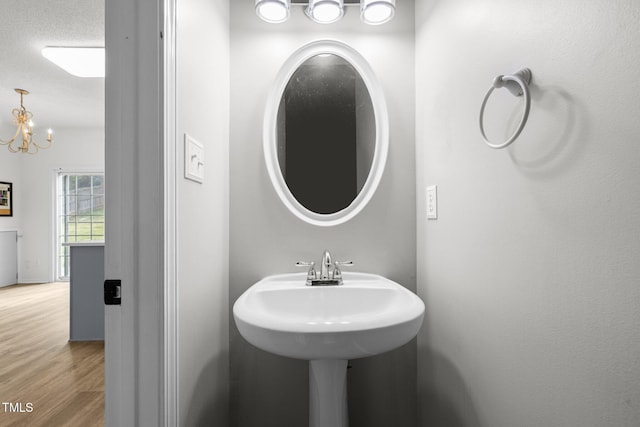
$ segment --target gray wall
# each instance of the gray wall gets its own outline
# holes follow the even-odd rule
[[[640,144],[640,83],[637,74],[640,64],[640,3],[632,1],[434,0],[417,2],[416,25],[416,104],[418,291],[427,304],[425,324],[419,336],[418,366],[420,425],[426,427],[511,427],[640,426],[640,214]],[[524,65],[533,71],[531,117],[521,136],[509,149],[494,151],[482,143],[477,120],[482,99],[495,75],[513,72]],[[496,139],[507,137],[519,119],[521,101],[500,90],[492,95],[486,118],[489,135]],[[439,220],[426,221],[424,190],[430,184],[438,184]]]
[[[336,259],[352,259],[356,264],[356,269],[385,275],[415,290],[415,234],[414,103],[414,24],[413,7],[399,7],[395,21],[383,27],[368,27],[360,22],[357,9],[349,9],[341,23],[325,26],[313,23],[304,16],[301,7],[294,7],[292,17],[288,22],[278,25],[267,24],[257,19],[252,1],[233,1],[231,5],[231,113],[230,180],[230,305],[252,284],[267,275],[294,271],[295,260],[319,260],[323,249],[328,249]],[[377,193],[359,216],[343,225],[327,228],[311,226],[297,219],[282,205],[270,183],[264,163],[262,147],[262,124],[267,94],[282,64],[293,51],[311,40],[333,38],[347,43],[359,51],[371,64],[384,89],[390,117],[390,148],[387,167]],[[308,375],[306,362],[275,356],[254,348],[240,337],[232,320],[230,331],[231,357],[231,425],[245,427],[302,426],[308,423]],[[349,399],[352,427],[410,427],[415,425],[416,362],[414,342],[394,352],[366,359],[354,360],[349,371]]]
[[[177,270],[178,316],[178,371],[179,417],[181,426],[228,425],[229,368],[228,363],[228,183],[229,100],[229,0],[179,0],[177,4],[176,56],[177,64],[177,136],[178,260]],[[205,166],[203,184],[184,179],[184,132],[204,145]]]

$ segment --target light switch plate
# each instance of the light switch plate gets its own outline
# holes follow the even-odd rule
[[[434,219],[434,220],[438,218],[437,201],[437,185],[433,185],[426,188],[426,201],[427,219]]]
[[[204,180],[204,146],[186,133],[184,136],[185,178],[197,182],[202,183]]]

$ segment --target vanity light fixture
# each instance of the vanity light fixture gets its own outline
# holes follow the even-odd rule
[[[344,5],[343,0],[310,0],[305,11],[309,18],[318,23],[327,24],[335,22],[342,18],[344,14]]]
[[[355,6],[359,6],[361,19],[365,23],[371,25],[379,25],[388,22],[394,17],[395,11],[396,0],[292,0],[256,0],[256,12],[259,17],[265,21],[271,23],[279,23],[284,22],[289,18],[291,5],[305,7],[305,14],[312,20],[317,23],[326,24],[337,22],[344,16],[345,11],[345,7]]]
[[[285,21],[289,18],[290,0],[256,0],[255,10],[258,16],[265,21],[271,23],[280,23]]]

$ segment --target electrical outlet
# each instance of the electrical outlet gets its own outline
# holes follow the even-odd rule
[[[432,219],[436,220],[438,218],[437,199],[437,185],[433,185],[426,188],[426,201],[427,219]]]

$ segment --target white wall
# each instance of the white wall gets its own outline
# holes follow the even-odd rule
[[[39,151],[36,155],[13,154],[8,152],[5,147],[0,147],[0,180],[14,180],[14,197],[15,211],[13,220],[6,221],[0,217],[0,228],[13,227],[20,229],[18,246],[19,256],[19,283],[47,282],[54,279],[53,225],[54,203],[53,193],[55,176],[54,171],[58,169],[104,171],[104,128],[55,128],[53,147]],[[5,173],[13,178],[5,179]]]
[[[177,84],[178,184],[177,188],[178,206],[178,371],[179,416],[180,426],[228,426],[229,365],[228,360],[228,264],[229,174],[228,170],[229,112],[229,8],[227,0],[178,0],[177,5]],[[205,146],[205,178],[202,184],[184,179],[184,132]]]
[[[315,24],[304,16],[302,7],[293,6],[291,19],[283,24],[275,25],[261,22],[255,13],[253,1],[233,1],[231,5],[231,115],[230,166],[231,190],[230,233],[230,305],[253,283],[270,274],[295,271],[294,263],[298,260],[320,260],[323,249],[329,249],[336,260],[354,260],[356,270],[383,274],[411,289],[415,289],[414,98],[414,55],[413,6],[399,7],[395,20],[385,26],[371,27],[361,23],[357,9],[349,8],[343,20],[331,25]],[[380,186],[370,203],[357,217],[342,225],[328,228],[311,226],[294,217],[280,201],[268,178],[262,148],[262,124],[268,93],[282,64],[298,48],[311,41],[328,38],[343,41],[359,51],[371,65],[384,90],[389,112],[390,130],[390,145],[388,161]],[[306,362],[272,355],[253,347],[240,337],[233,323],[231,329],[231,425],[238,427],[302,426],[308,424],[308,368]],[[379,356],[351,361],[348,380],[351,427],[415,426],[415,391],[416,385],[415,346],[415,341],[395,351]]]
[[[640,65],[640,3],[632,1],[584,1],[433,0],[416,2],[416,115],[418,262],[418,291],[427,304],[425,323],[418,340],[420,426],[557,427],[640,426],[640,224],[638,188],[640,181],[640,114],[638,69]],[[478,112],[484,95],[495,75],[513,72],[524,65],[533,70],[531,118],[520,138],[508,149],[495,151],[483,145],[478,126]],[[490,135],[496,140],[510,134],[519,117],[522,102],[501,90],[492,95],[486,118]],[[439,220],[426,221],[424,189],[429,184],[438,184]]]

